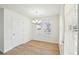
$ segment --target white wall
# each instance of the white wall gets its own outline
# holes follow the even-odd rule
[[[4,9],[2,8],[0,8],[0,51],[3,51],[4,49]]]
[[[42,31],[35,30],[37,29],[34,27],[34,24],[33,26],[33,31],[32,29],[33,33],[33,36],[32,34],[33,40],[35,40],[46,41],[47,42],[58,43],[59,39],[59,16],[57,15],[55,16],[49,17],[44,17],[39,19],[42,21],[46,21],[50,23],[51,25],[51,33],[49,34],[47,34]]]
[[[11,49],[19,45],[29,41],[31,38],[31,32],[30,34],[31,30],[31,20],[28,18],[14,11],[8,9],[4,9],[4,52],[6,52]]]

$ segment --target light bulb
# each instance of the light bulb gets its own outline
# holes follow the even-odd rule
[[[41,20],[39,20],[38,23],[41,23]]]
[[[36,23],[36,21],[34,20],[31,22]]]

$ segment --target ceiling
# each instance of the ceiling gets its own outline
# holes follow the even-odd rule
[[[8,8],[18,12],[26,16],[33,17],[35,17],[37,15],[40,17],[46,17],[50,16],[57,15],[60,13],[60,9],[62,5],[58,4],[13,4],[15,5],[11,4],[4,4],[0,5],[1,8]]]

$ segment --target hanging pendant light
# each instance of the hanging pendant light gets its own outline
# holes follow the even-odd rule
[[[35,17],[34,17],[32,22],[33,24],[37,24],[41,23],[41,20],[39,20],[39,10],[38,8],[35,12]]]

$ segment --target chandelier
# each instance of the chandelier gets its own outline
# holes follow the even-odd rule
[[[41,22],[39,15],[39,9],[38,9],[36,10],[35,11],[35,16],[32,21],[33,24],[40,24]]]

